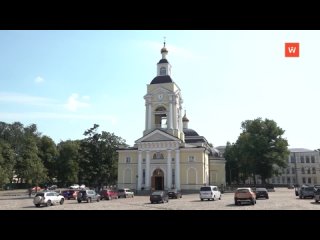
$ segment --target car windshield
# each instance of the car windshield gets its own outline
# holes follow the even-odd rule
[[[314,191],[314,188],[312,187],[307,187],[303,189],[306,191]]]
[[[211,188],[209,187],[201,187],[200,191],[211,191]]]
[[[157,192],[153,192],[152,195],[162,195],[162,192],[160,191],[155,191]]]
[[[238,189],[237,192],[242,193],[248,193],[250,191],[247,189]]]
[[[265,188],[257,188],[256,191],[259,192],[257,191],[262,192],[267,192],[267,189]]]

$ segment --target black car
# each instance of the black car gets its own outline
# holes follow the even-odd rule
[[[177,198],[182,198],[182,193],[176,189],[171,189],[173,190],[169,190],[168,193],[168,197],[170,198],[179,199]]]
[[[162,202],[160,203],[168,202],[169,200],[169,199],[168,195],[166,191],[157,191],[153,192],[150,196],[150,200],[151,204],[154,203],[158,203]]]
[[[268,192],[266,188],[256,188],[256,199],[260,198],[264,198],[269,199]]]

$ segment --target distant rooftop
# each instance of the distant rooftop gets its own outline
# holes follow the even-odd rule
[[[289,148],[289,151],[292,152],[312,152],[315,150],[312,150],[304,148]]]

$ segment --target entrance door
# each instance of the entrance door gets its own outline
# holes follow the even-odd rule
[[[157,169],[153,172],[152,181],[152,189],[157,190],[164,190],[164,174],[162,170],[161,169]]]

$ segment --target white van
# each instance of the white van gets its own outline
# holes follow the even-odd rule
[[[208,199],[210,202],[211,198],[213,200],[217,199],[221,200],[221,193],[218,188],[217,186],[204,186],[200,188],[200,198],[202,202],[204,199]]]

